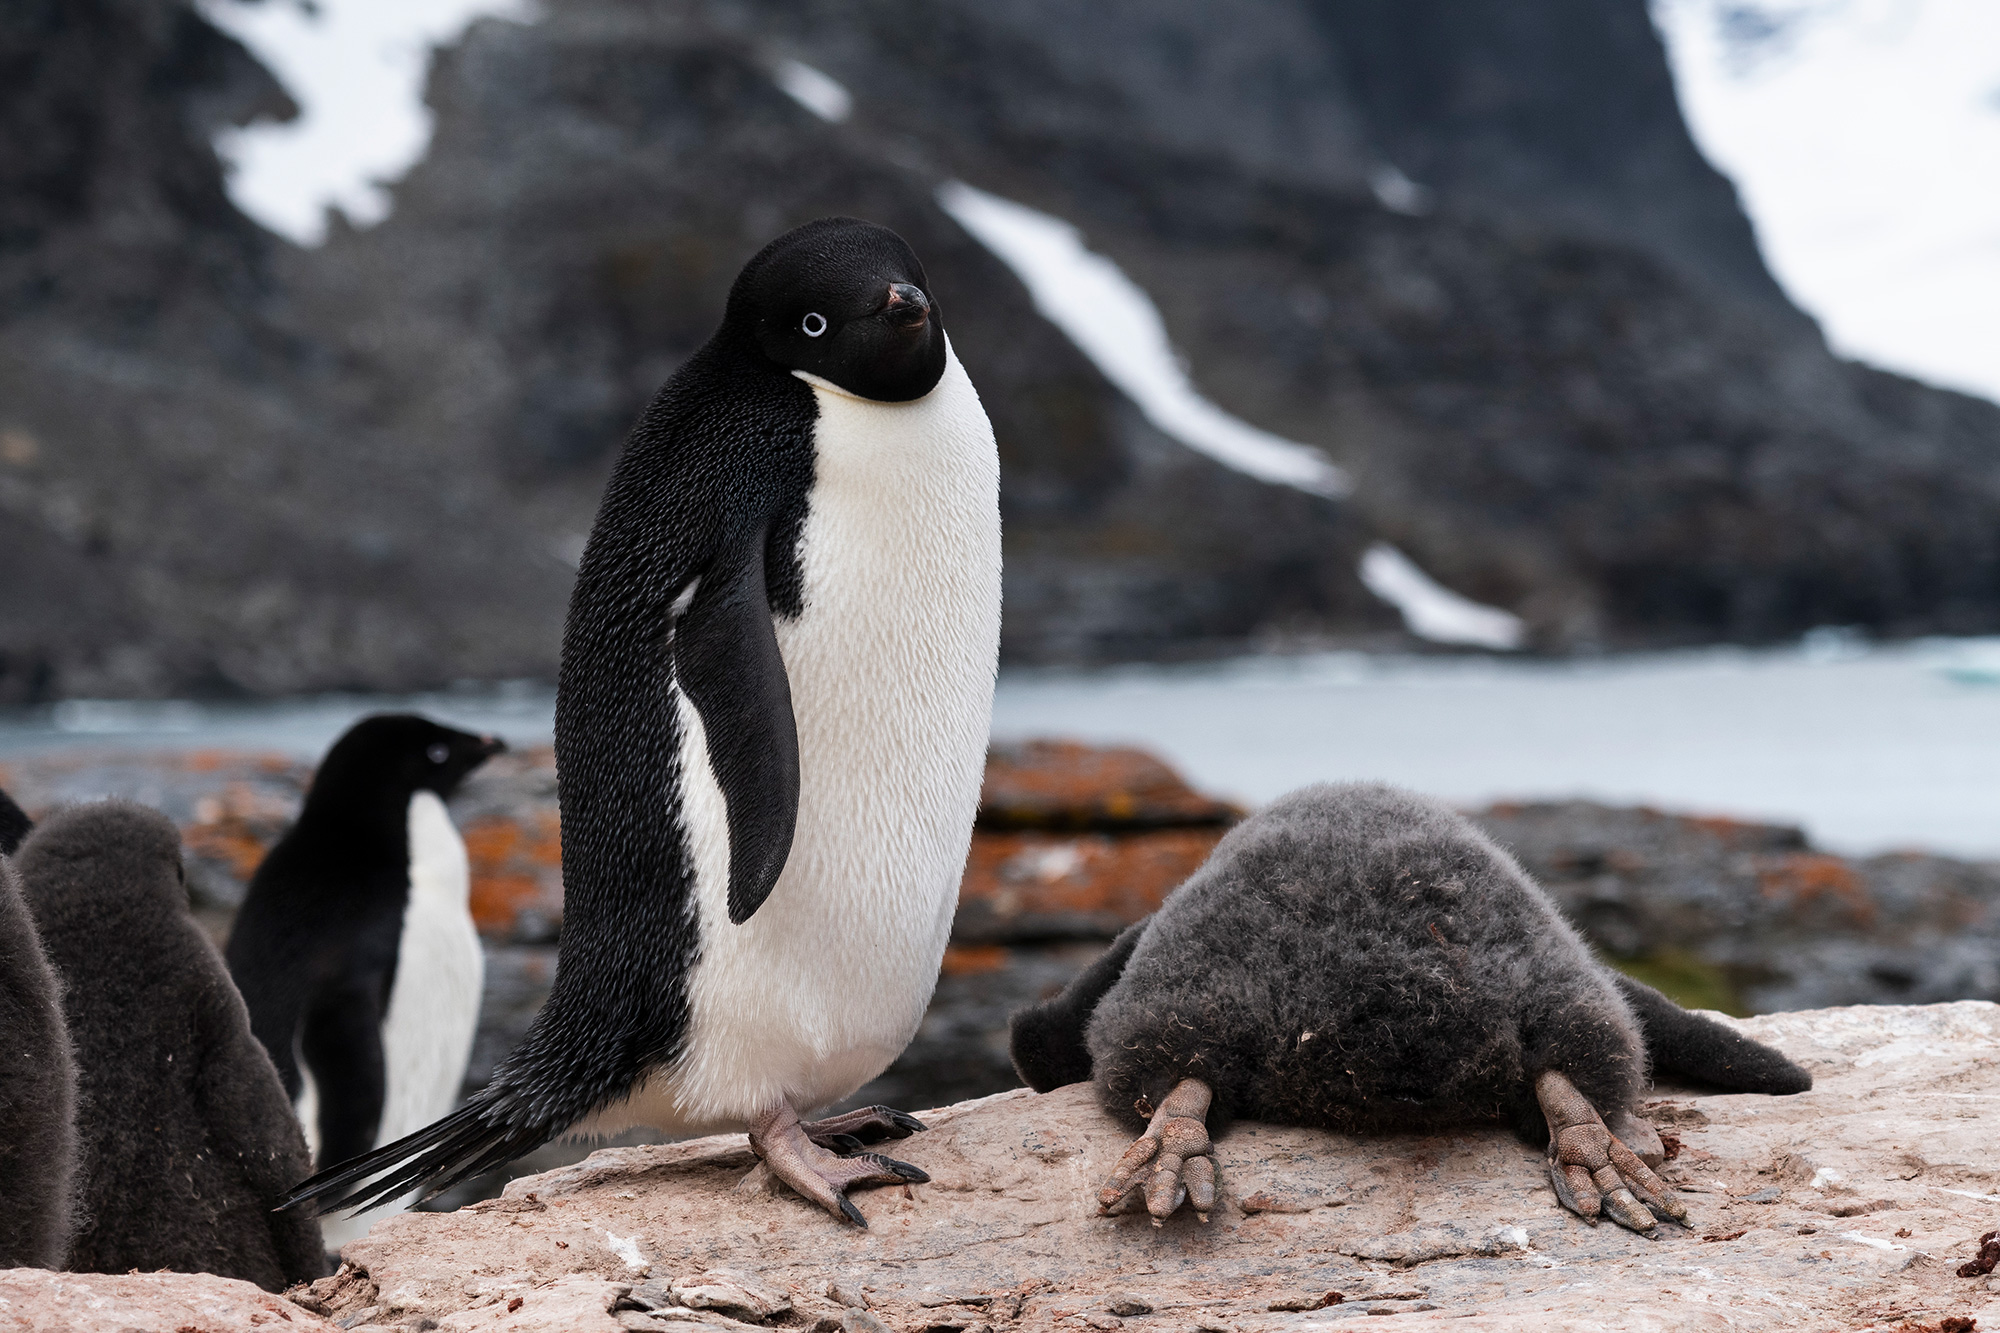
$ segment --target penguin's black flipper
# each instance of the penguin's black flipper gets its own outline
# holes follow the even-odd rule
[[[799,751],[789,683],[777,641],[767,588],[764,533],[759,531],[737,551],[725,553],[702,579],[691,603],[675,624],[673,657],[677,682],[701,715],[711,767],[725,797],[730,835],[728,911],[734,925],[748,920],[768,897],[787,861],[795,830],[800,788]]]
[[[300,1027],[299,1050],[313,1075],[318,1098],[319,1163],[333,1163],[366,1152],[376,1139],[387,1094],[387,1072],[382,1040],[382,1017],[376,998],[382,989],[355,986],[332,990],[306,1015]]]
[[[1099,1001],[1119,979],[1151,916],[1124,929],[1104,952],[1054,997],[1014,1012],[1010,1019],[1010,1053],[1017,1072],[1026,1084],[1039,1093],[1091,1079],[1094,1068],[1084,1037],[1091,1017]]]
[[[34,827],[32,821],[4,790],[0,790],[0,855],[12,856]]]
[[[1743,1036],[1722,1025],[1682,1008],[1656,989],[1614,971],[1611,975],[1640,1023],[1654,1073],[1674,1073],[1731,1091],[1783,1095],[1809,1091],[1813,1084],[1812,1075],[1774,1049]]]

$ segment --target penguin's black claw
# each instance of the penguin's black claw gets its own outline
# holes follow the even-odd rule
[[[864,1229],[868,1229],[869,1225],[865,1217],[847,1196],[842,1195],[838,1197],[840,1210],[847,1220]]]
[[[911,1164],[874,1153],[865,1153],[859,1155],[862,1160],[866,1160],[894,1173],[906,1182],[920,1184],[929,1183],[931,1178],[921,1169]]]
[[[850,1134],[827,1134],[825,1135],[808,1135],[813,1142],[844,1157],[850,1157],[861,1153],[865,1146],[862,1140]]]
[[[885,1106],[873,1105],[816,1121],[803,1123],[801,1127],[813,1141],[827,1147],[835,1147],[829,1140],[838,1137],[847,1137],[864,1144],[908,1137],[912,1133],[926,1130],[927,1126],[910,1114]]]

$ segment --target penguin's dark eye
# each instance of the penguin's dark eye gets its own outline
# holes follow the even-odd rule
[[[441,742],[430,745],[427,750],[427,756],[433,764],[443,764],[449,757],[450,751],[447,745]]]
[[[815,312],[806,314],[801,325],[802,330],[808,337],[817,338],[823,335],[827,331],[828,323],[823,315]]]

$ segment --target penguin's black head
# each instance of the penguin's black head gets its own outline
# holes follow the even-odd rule
[[[464,777],[506,746],[496,738],[458,731],[413,714],[378,714],[362,719],[341,736],[329,750],[314,779],[314,795],[337,788],[350,791],[362,786],[396,792],[405,801],[415,790],[431,790],[443,798],[450,797]]]
[[[798,227],[770,243],[745,267],[732,288],[725,323],[749,330],[764,355],[785,369],[808,372],[860,397],[889,402],[909,401],[926,395],[943,376],[947,344],[940,314],[921,265],[911,248],[891,230],[853,218],[826,218]]]

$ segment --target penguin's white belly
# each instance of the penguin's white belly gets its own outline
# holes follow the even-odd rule
[[[450,1111],[456,1103],[477,1025],[483,982],[483,952],[469,912],[469,865],[465,846],[438,795],[422,789],[412,796],[408,810],[411,888],[398,954],[398,965],[382,1027],[386,1090],[377,1147],[412,1132]]]
[[[685,1054],[589,1127],[601,1131],[639,1123],[685,1132],[734,1127],[783,1100],[804,1114],[845,1097],[887,1067],[913,1037],[929,1001],[949,934],[978,800],[990,724],[1002,594],[997,455],[991,427],[955,354],[933,393],[911,404],[874,404],[817,383],[816,476],[801,544],[806,606],[798,620],[776,622],[797,725],[801,773],[797,827],[789,859],[768,900],[741,926],[727,919],[728,827],[724,798],[708,763],[702,719],[684,696],[683,820],[696,862],[702,953],[690,977],[691,1022]]]

